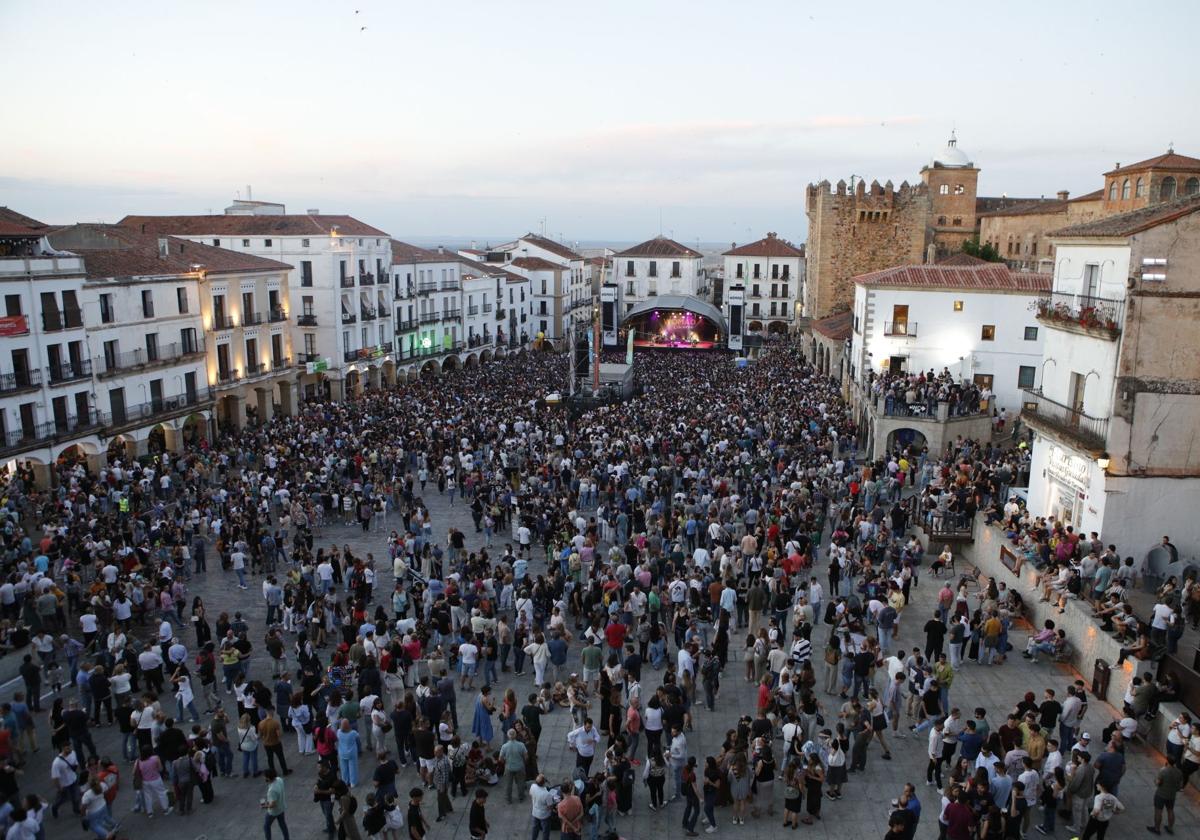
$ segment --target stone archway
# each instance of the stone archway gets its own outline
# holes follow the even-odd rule
[[[903,449],[914,446],[918,451],[928,445],[925,435],[917,429],[904,427],[895,429],[888,434],[885,451],[889,453],[898,448]]]
[[[485,349],[480,352],[479,358],[481,363],[487,363],[491,361],[493,357],[493,352],[489,349]]]
[[[461,362],[457,356],[453,355],[448,355],[442,364],[442,372],[459,370],[461,367]]]
[[[419,375],[423,378],[430,378],[438,376],[441,372],[441,366],[436,359],[426,361],[421,367]]]
[[[362,377],[360,373],[357,369],[352,369],[346,372],[345,381],[345,395],[347,398],[351,396],[356,396],[361,393],[362,387]]]
[[[772,335],[786,335],[788,331],[788,322],[775,320],[768,323],[768,333]]]
[[[203,442],[208,441],[208,421],[204,414],[190,414],[185,418],[181,426],[180,433],[183,444],[188,447],[198,446]]]
[[[106,451],[106,457],[109,464],[117,461],[126,462],[136,457],[136,441],[130,436],[121,434],[113,437],[109,442]]]
[[[161,455],[170,448],[171,429],[170,431],[165,424],[160,423],[149,430],[146,440],[146,453],[152,455]]]
[[[471,353],[466,356],[464,363],[464,367],[468,369],[472,369],[479,366],[479,357],[476,353]]]
[[[384,385],[391,387],[397,384],[397,373],[395,361],[389,359],[384,362],[381,369],[383,381]]]
[[[748,332],[761,333],[763,329],[763,325],[762,321],[756,320],[748,322],[747,327]]]

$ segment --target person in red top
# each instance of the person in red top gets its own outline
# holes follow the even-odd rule
[[[756,710],[759,712],[765,712],[770,709],[772,692],[771,689],[771,677],[767,674],[760,683],[758,687]]]
[[[574,788],[570,783],[561,786],[562,799],[557,806],[557,812],[560,820],[562,840],[580,840],[583,827],[583,805]]]
[[[614,653],[620,657],[623,652],[623,647],[627,629],[625,625],[618,621],[613,621],[608,624],[604,631],[607,645],[609,648],[609,654]]]
[[[964,802],[965,796],[962,791],[957,791],[954,798],[947,806],[943,816],[947,827],[946,836],[949,840],[971,840],[975,823],[974,811]]]

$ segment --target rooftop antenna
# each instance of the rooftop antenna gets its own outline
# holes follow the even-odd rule
[[[1174,147],[1173,140],[1169,141],[1168,150],[1168,154],[1173,154],[1174,152]]]
[[[540,219],[540,235],[545,237],[546,227],[546,222],[547,220],[545,216]]]
[[[247,197],[247,201],[252,201],[252,192],[251,185],[247,184],[246,187]]]

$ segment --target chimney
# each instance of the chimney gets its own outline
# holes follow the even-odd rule
[[[1058,201],[1067,201],[1069,197],[1069,191],[1065,190],[1061,190],[1056,193]]]
[[[158,253],[160,259],[165,259],[169,254],[169,240],[165,237],[158,237]]]
[[[439,245],[437,249],[438,254],[440,255],[444,254],[444,249],[442,245]]]

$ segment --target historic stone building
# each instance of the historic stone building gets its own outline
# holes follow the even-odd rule
[[[806,192],[809,229],[807,248],[808,261],[803,313],[806,317],[820,318],[849,307],[853,299],[853,276],[899,265],[932,262],[961,250],[963,242],[977,234],[979,213],[1022,202],[1028,199],[987,198],[976,195],[979,170],[958,145],[953,133],[946,147],[920,170],[920,182],[912,186],[905,180],[897,190],[888,183],[857,181],[849,187],[843,180],[832,186],[826,181],[809,185]]]
[[[991,244],[1012,268],[1053,273],[1055,261],[1055,245],[1046,235],[1051,231],[1139,209],[1178,197],[1200,193],[1200,159],[1178,154],[1171,149],[1165,154],[1125,166],[1118,165],[1104,175],[1104,186],[1099,190],[1071,199],[1065,191],[1058,193],[1056,198],[1023,201],[1004,208],[982,213],[980,217],[980,243]]]

